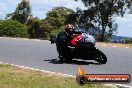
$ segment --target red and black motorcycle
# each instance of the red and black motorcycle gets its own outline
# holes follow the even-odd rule
[[[56,43],[57,49],[57,50],[59,54],[60,61],[70,61],[75,58],[77,59],[90,60],[94,60],[102,64],[105,64],[107,62],[107,58],[105,54],[102,51],[95,47],[95,38],[91,35],[87,34],[89,33],[83,32],[78,32],[80,33],[73,35],[75,36],[70,39],[69,38],[65,32],[60,32],[57,36],[51,37],[50,40],[52,44],[55,43]]]

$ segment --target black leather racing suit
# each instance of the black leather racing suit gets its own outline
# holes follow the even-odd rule
[[[69,33],[65,32],[60,32],[57,36],[56,44],[58,53],[59,53],[59,57],[66,56],[66,55],[70,55],[70,51],[71,49],[67,46],[72,46],[71,43],[71,41],[74,36],[72,35],[76,34],[80,34],[83,32],[81,31],[74,31]]]

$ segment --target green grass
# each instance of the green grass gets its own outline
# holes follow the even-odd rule
[[[0,64],[0,88],[105,88],[107,87],[103,87],[96,84],[87,84],[83,86],[79,86],[76,82],[75,78],[68,78],[56,75],[53,75],[44,73],[37,71],[30,70],[18,68],[10,65]]]

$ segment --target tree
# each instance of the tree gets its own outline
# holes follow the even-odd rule
[[[50,36],[51,30],[52,32],[54,28],[53,28],[47,20],[41,20],[41,27],[44,33],[44,36],[42,37],[48,38]]]
[[[10,19],[20,21],[18,22],[25,23],[32,15],[31,16],[31,11],[30,2],[27,0],[22,0],[22,2],[18,4],[18,6],[16,8],[15,12],[8,14],[7,15],[6,19]]]
[[[39,18],[35,17],[36,18],[29,19],[27,23],[28,27],[28,32],[30,36],[30,38],[39,38],[40,34],[38,33],[41,33],[40,28],[40,22]]]
[[[54,7],[51,12],[50,10],[47,14],[47,16],[45,20],[47,20],[51,25],[54,29],[59,29],[62,25],[63,27],[66,21],[66,17],[70,14],[74,12],[74,11],[65,7]]]
[[[122,16],[123,18],[123,14],[124,16],[126,9],[126,7],[128,4],[129,3],[124,0],[82,0],[83,3],[87,9],[85,10],[78,9],[77,11],[79,15],[78,20],[79,20],[78,23],[82,25],[86,28],[96,27],[100,31],[100,35],[98,36],[100,36],[99,41],[104,41],[107,35],[107,34],[112,35],[114,31],[116,31],[118,26],[115,22],[115,17],[118,16]],[[76,1],[78,0],[74,0]]]
[[[42,22],[39,18],[35,17],[33,18],[29,20],[28,20],[27,24],[29,29],[28,32],[30,36],[30,38],[47,38],[48,37],[48,33],[50,33],[50,32],[53,28],[50,26],[49,26],[48,22],[44,21]]]
[[[127,6],[130,10],[130,14],[132,14],[132,0],[127,0],[127,4],[128,2]]]
[[[64,25],[68,23],[71,23],[72,21],[71,17],[70,19],[68,18],[72,13],[73,15],[74,11],[65,7],[55,7],[50,11],[48,12],[46,18],[42,20],[42,22],[44,26],[45,27],[46,27],[45,23],[46,25],[47,23],[47,28],[50,29],[50,33],[51,35],[54,34],[52,35],[56,34],[61,31],[64,30],[65,25],[64,27]]]
[[[65,24],[70,24],[68,23],[75,25],[77,20],[78,14],[75,12],[73,12],[67,15],[65,20]]]

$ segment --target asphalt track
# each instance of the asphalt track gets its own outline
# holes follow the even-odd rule
[[[84,61],[82,60],[78,60],[74,59],[72,62],[68,63],[63,63],[59,62],[58,58],[58,54],[56,50],[56,46],[55,45],[51,45],[49,41],[45,40],[41,40],[31,39],[32,40],[26,39],[19,39],[0,37],[0,62],[14,64],[28,67],[32,67],[32,68],[45,70],[54,72],[72,75],[76,75],[79,65],[80,65],[85,69],[87,73],[92,74],[99,74],[97,73],[104,74],[124,74],[128,74],[132,75],[132,48],[110,47],[112,46],[96,46],[105,53],[108,59],[108,62],[105,64],[100,64],[95,61],[91,60]],[[126,84],[132,86],[132,82],[128,84]]]

